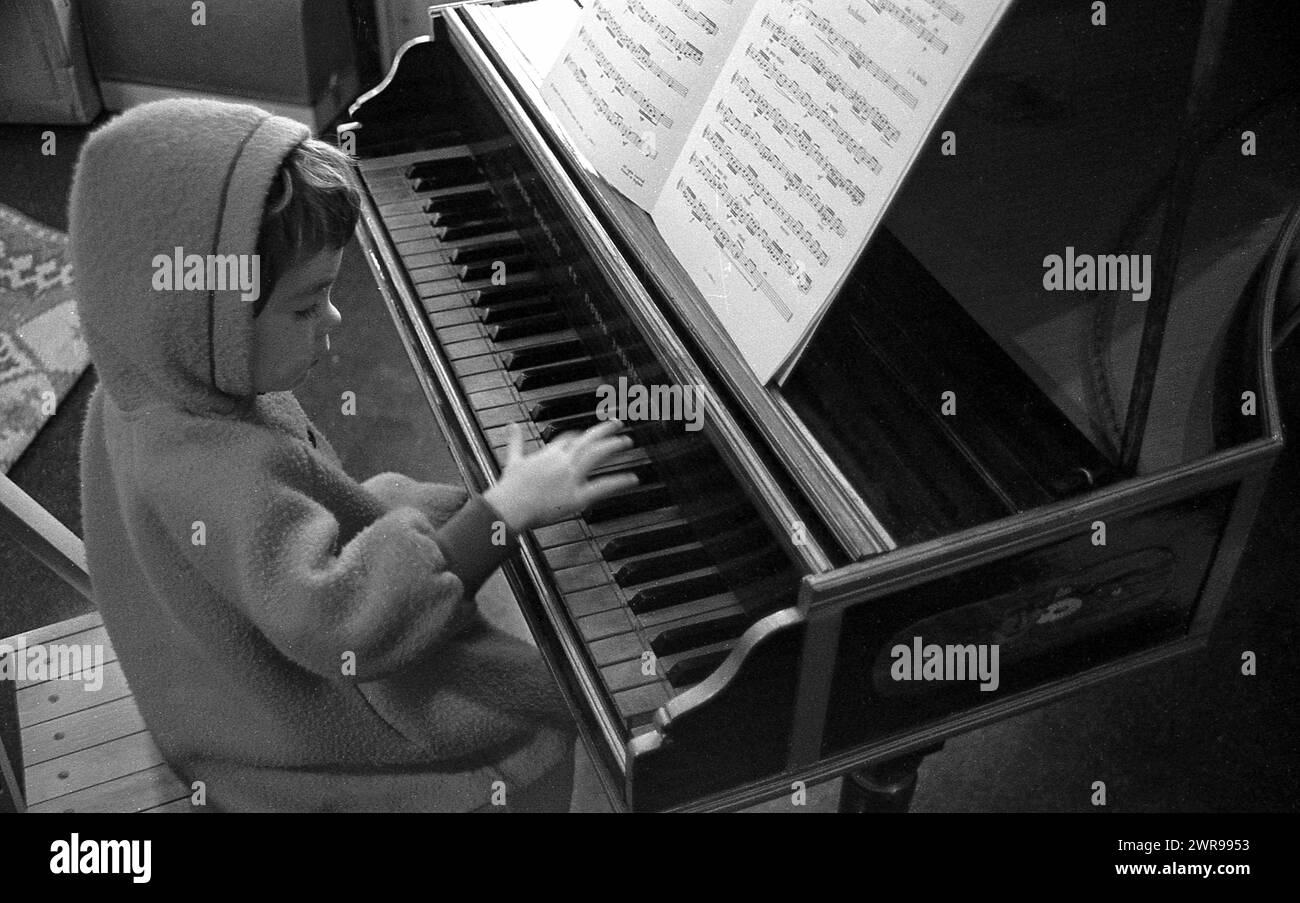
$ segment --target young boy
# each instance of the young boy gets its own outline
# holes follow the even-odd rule
[[[289,390],[307,376],[341,319],[328,294],[358,216],[358,195],[349,160],[296,123],[247,106],[201,101],[165,101],[135,108],[90,136],[78,164],[69,211],[81,320],[99,378],[83,430],[83,525],[94,596],[147,726],[167,761],[210,807],[228,810],[463,810],[506,808],[567,809],[574,730],[535,651],[489,628],[477,615],[472,597],[486,577],[512,552],[518,532],[573,513],[635,481],[628,477],[588,479],[592,469],[629,444],[612,421],[524,456],[517,432],[501,480],[482,496],[389,473],[358,483],[348,476]]]

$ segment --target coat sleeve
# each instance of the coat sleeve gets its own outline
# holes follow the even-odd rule
[[[492,510],[479,499],[472,499],[440,524],[449,497],[444,493],[414,494],[410,504],[385,505],[340,470],[324,467],[304,449],[277,442],[250,461],[230,452],[207,457],[210,467],[189,467],[178,484],[175,479],[153,480],[154,516],[169,522],[169,530],[198,574],[234,604],[281,653],[300,666],[325,677],[363,682],[383,678],[421,659],[475,620],[473,598],[465,589],[485,567],[494,568],[511,550],[489,536]]]

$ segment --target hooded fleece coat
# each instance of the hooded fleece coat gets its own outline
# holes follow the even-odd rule
[[[478,495],[389,473],[358,483],[349,477],[290,392],[255,394],[251,387],[252,307],[239,290],[154,290],[156,254],[254,254],[265,198],[284,157],[310,133],[304,126],[250,106],[186,100],[141,105],[94,132],[81,153],[72,190],[70,224],[81,320],[99,380],[84,425],[81,472],[84,538],[95,599],[148,728],[168,763],[187,781],[204,781],[209,806],[231,810],[490,810],[504,780],[507,808],[567,808],[572,768],[572,725],[535,650],[490,628],[478,617],[472,595],[514,547],[490,542],[495,513]]]

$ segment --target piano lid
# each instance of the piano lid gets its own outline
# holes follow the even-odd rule
[[[510,7],[470,9],[464,14],[516,84],[550,141],[571,166],[614,232],[635,254],[666,305],[850,555],[858,557],[979,523],[1096,486],[1115,462],[1137,351],[1201,17],[1200,5],[1166,0],[1126,12],[1126,22],[1096,29],[1086,18],[1040,4],[1017,3],[955,97],[935,133],[955,132],[958,153],[945,157],[936,142],[921,156],[877,234],[784,387],[759,385],[644,213],[608,186],[580,156],[544,107],[538,87],[581,12],[572,0],[536,0]],[[1138,473],[1158,471],[1211,453],[1209,384],[1233,310],[1276,225],[1244,198],[1232,208],[1233,229],[1202,216],[1185,248]],[[1103,255],[1119,255],[1134,266],[1122,291],[1078,290],[1069,280]],[[1211,164],[1238,150],[1231,115],[1233,97],[1216,96]],[[1061,259],[1061,288],[1044,287],[1053,254]]]

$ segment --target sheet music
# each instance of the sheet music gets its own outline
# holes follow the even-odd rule
[[[761,380],[783,378],[874,230],[964,72],[1009,5],[1006,0],[758,0],[663,183],[663,191],[650,209],[658,228]]]
[[[617,188],[646,210],[652,207],[700,111],[708,91],[734,45],[750,6],[748,0],[593,0],[543,84],[543,96],[597,170]]]

